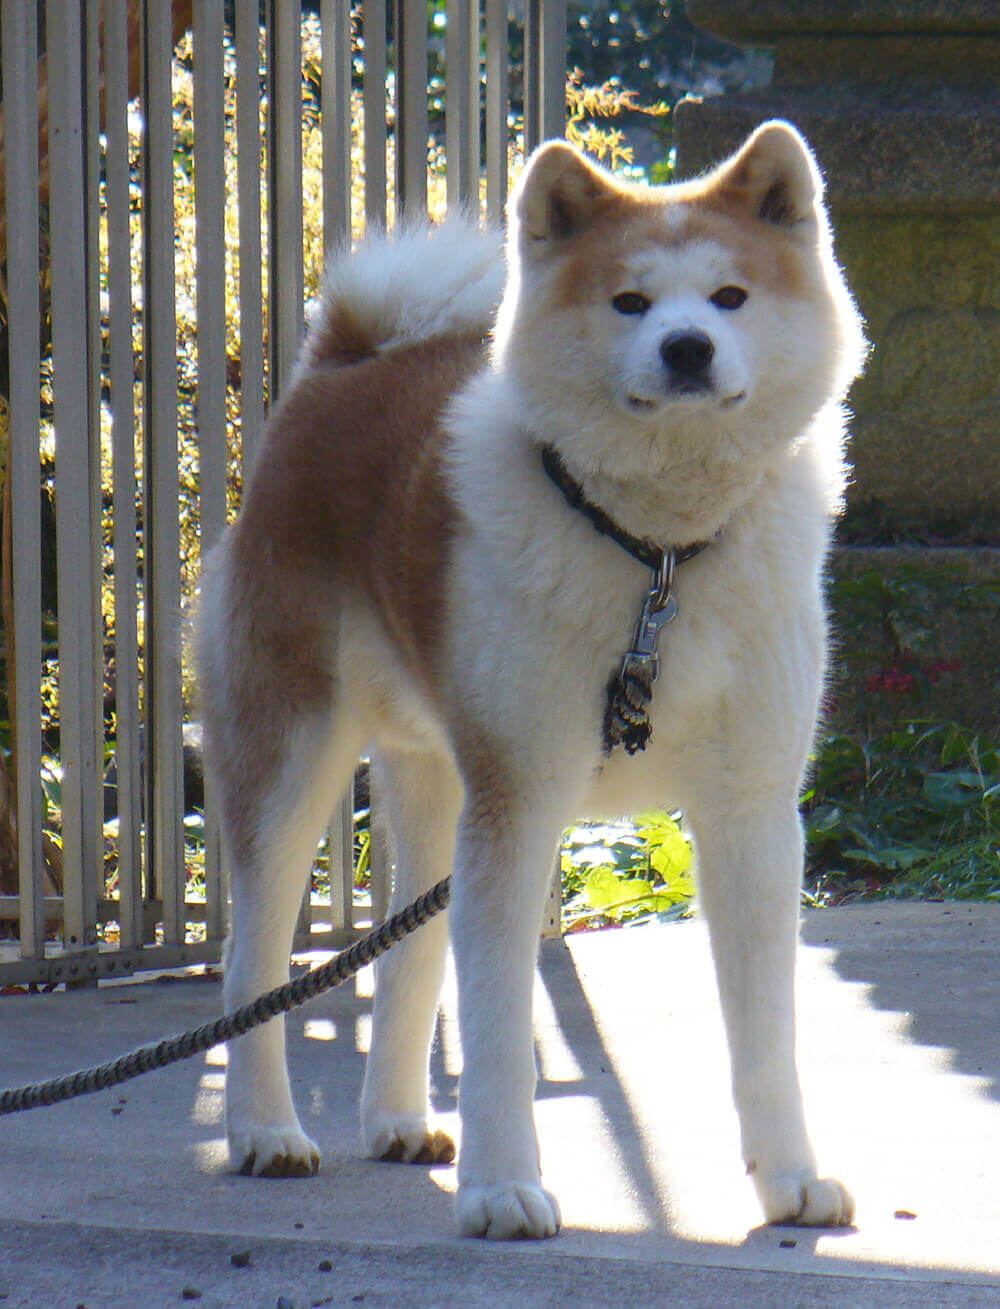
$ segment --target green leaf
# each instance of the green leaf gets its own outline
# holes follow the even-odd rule
[[[982,794],[982,779],[978,773],[965,771],[953,771],[945,773],[929,773],[924,780],[922,790],[922,798],[930,808],[939,813],[949,813],[980,801]]]
[[[807,836],[810,841],[822,839],[831,836],[844,828],[845,824],[844,813],[839,805],[824,804],[818,806],[809,814],[807,822]]]
[[[659,913],[669,911],[677,902],[677,897],[660,888],[654,888],[647,879],[617,876],[610,866],[593,870],[584,881],[584,893],[590,906],[605,916],[617,921],[625,915],[646,912]]]
[[[61,782],[61,777],[43,767],[41,774],[41,783],[43,791],[50,804],[61,810],[62,805]]]
[[[586,897],[592,908],[600,910],[634,895],[634,891],[626,889],[625,884],[629,879],[621,879],[610,866],[595,867],[585,879],[583,884]],[[650,890],[649,883],[643,883],[644,890]]]
[[[650,866],[668,886],[689,876],[692,863],[692,853],[690,845],[682,833],[678,830],[668,836],[650,851]]]
[[[950,724],[941,751],[941,762],[946,766],[961,760],[968,760],[970,756],[970,741],[967,734],[956,725]]]
[[[892,871],[906,870],[921,862],[933,858],[933,852],[923,847],[900,845],[886,845],[878,849],[849,848],[842,851],[843,858],[867,865]]]

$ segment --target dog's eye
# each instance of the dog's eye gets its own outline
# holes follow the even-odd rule
[[[643,315],[648,309],[651,303],[643,294],[636,292],[624,292],[616,295],[612,301],[614,309],[619,313],[625,315]]]
[[[743,288],[733,285],[728,285],[719,289],[710,297],[711,303],[723,310],[732,311],[741,307],[748,297],[748,293]]]

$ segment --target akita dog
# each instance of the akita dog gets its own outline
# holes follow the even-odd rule
[[[682,809],[695,842],[701,905],[709,924],[728,1036],[745,1161],[768,1220],[833,1226],[851,1221],[854,1202],[840,1181],[817,1176],[795,1066],[793,984],[803,847],[797,803],[823,685],[826,636],[821,575],[844,478],[841,400],[864,355],[860,321],[833,255],[819,172],[807,145],[788,124],[761,126],[736,155],[701,180],[656,189],[623,183],[556,141],[533,154],[511,199],[505,270],[500,238],[464,221],[372,240],[333,261],[292,383],[273,412],[239,515],[205,569],[200,655],[208,760],[220,802],[232,887],[232,930],[224,999],[230,1010],[286,979],[294,922],[318,838],[363,751],[377,767],[395,854],[394,910],[454,870],[449,930],[457,968],[463,1060],[457,1218],[462,1233],[492,1237],[552,1236],[561,1225],[557,1200],[543,1188],[533,1113],[532,981],[541,917],[560,831],[583,814],[617,815],[665,805]],[[456,1147],[428,1118],[428,1057],[449,931],[442,916],[380,961],[362,1108],[364,1146],[376,1158],[422,1162],[450,1160]],[[315,1173],[320,1153],[301,1128],[290,1094],[281,1019],[231,1044],[225,1093],[232,1167],[259,1176]]]

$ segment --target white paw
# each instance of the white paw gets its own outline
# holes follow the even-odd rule
[[[536,1183],[508,1182],[497,1184],[462,1184],[456,1198],[456,1215],[460,1234],[495,1239],[541,1238],[554,1236],[560,1228],[561,1216],[556,1198]]]
[[[767,1223],[833,1227],[851,1225],[856,1207],[852,1195],[838,1179],[785,1173],[755,1180]]]
[[[432,1129],[423,1115],[377,1114],[365,1128],[365,1143],[368,1154],[377,1160],[421,1164],[450,1164],[455,1159],[456,1149],[453,1139],[444,1131]]]
[[[229,1128],[229,1155],[231,1167],[241,1174],[266,1177],[296,1177],[311,1176],[319,1170],[321,1154],[315,1143],[303,1133],[297,1124],[254,1125],[239,1129]]]

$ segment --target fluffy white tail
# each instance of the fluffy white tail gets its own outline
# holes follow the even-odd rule
[[[451,218],[438,227],[409,225],[392,234],[381,233],[366,238],[356,252],[343,251],[330,258],[319,297],[310,308],[310,325],[301,361],[304,368],[320,362],[353,363],[379,351],[431,338],[452,331],[489,330],[504,286],[503,236],[495,230],[483,231],[467,218]]]

